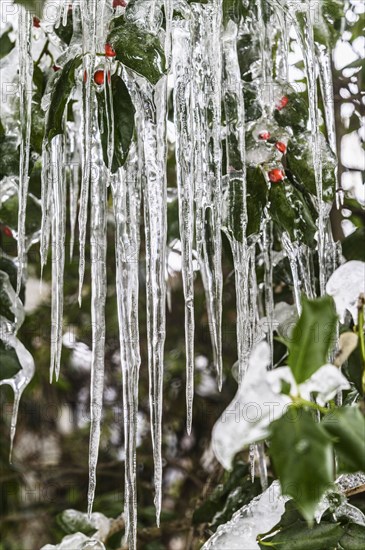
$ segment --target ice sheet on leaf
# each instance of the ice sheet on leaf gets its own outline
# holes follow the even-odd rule
[[[202,548],[202,550],[241,550],[245,549],[253,550],[261,548],[257,542],[257,536],[270,530],[278,523],[285,510],[285,503],[288,499],[282,496],[279,482],[275,480],[268,489],[249,503],[236,512],[230,521],[218,528],[216,533],[208,540]]]
[[[331,364],[326,364],[321,367],[307,380],[299,386],[300,395],[305,399],[310,399],[311,393],[316,393],[316,400],[319,405],[324,406],[329,401],[334,398],[338,391],[349,389],[350,385],[347,379],[342,374],[338,368]]]
[[[326,288],[326,292],[334,299],[337,312],[340,317],[340,321],[344,323],[346,311],[349,311],[357,325],[358,314],[357,303],[360,294],[365,292],[365,262],[352,260],[342,265],[332,274],[327,283]]]
[[[212,434],[212,447],[217,459],[226,469],[230,468],[235,454],[250,443],[264,439],[268,434],[268,427],[271,422],[280,417],[285,411],[285,407],[292,401],[289,397],[274,391],[272,383],[268,378],[267,368],[270,363],[270,348],[266,341],[262,341],[254,348],[250,356],[248,370],[234,398],[214,426]]]
[[[48,544],[44,546],[39,550],[105,550],[105,547],[103,543],[95,539],[87,537],[85,534],[79,532],[68,536],[64,537],[60,544],[56,545]]]

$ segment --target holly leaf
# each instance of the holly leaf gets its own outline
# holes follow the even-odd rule
[[[77,56],[67,62],[63,68],[57,73],[53,89],[51,93],[51,98],[49,108],[47,114],[45,136],[49,143],[55,136],[63,133],[63,126],[64,112],[71,93],[75,85],[75,77],[76,69],[81,65],[81,57]]]
[[[114,152],[111,165],[111,170],[114,174],[126,161],[133,136],[135,121],[135,110],[130,95],[126,86],[122,79],[116,74],[111,77],[110,87],[112,96],[113,108],[114,146]],[[105,95],[103,90],[101,93],[97,94],[99,119],[99,127],[103,129],[101,135],[104,163],[109,167],[108,148],[108,129],[107,112],[111,112],[110,106],[106,109]],[[104,90],[108,95],[108,89]]]
[[[280,531],[275,535],[269,539],[270,545],[281,550],[306,550],[326,550],[335,548],[343,533],[343,529],[339,523],[323,522],[310,528],[305,521],[298,520],[288,527]],[[260,545],[261,548],[266,548],[266,546]]]
[[[302,383],[327,362],[328,353],[335,340],[335,336],[337,317],[332,298],[328,296],[313,300],[309,300],[304,295],[302,298],[302,313],[293,330],[290,340],[285,341],[289,351],[288,363],[298,384]]]
[[[364,546],[365,536],[365,526],[352,523],[350,523],[344,527],[345,533],[341,538],[339,542],[339,548],[346,550],[363,550]]]
[[[356,260],[365,262],[365,249],[364,245],[365,239],[365,227],[360,227],[352,233],[345,238],[342,242],[342,252],[346,259],[347,260]]]
[[[114,27],[108,36],[107,41],[114,49],[116,53],[116,59],[145,78],[154,85],[159,81],[162,76],[166,71],[166,65],[164,52],[159,39],[156,35],[140,29],[135,24],[125,21],[123,16],[114,19]]]
[[[322,496],[332,483],[334,474],[333,467],[333,450],[331,440],[324,428],[315,421],[311,413],[302,409],[290,408],[282,417],[271,424],[271,442],[269,451],[275,471],[281,483],[282,493],[293,498],[305,519],[309,522],[313,520],[316,507]]]
[[[0,60],[10,53],[13,49],[15,46],[15,42],[12,42],[9,37],[9,34],[13,31],[13,27],[11,26],[10,28],[5,31],[4,32],[0,37]]]
[[[279,126],[286,128],[287,127],[291,128],[296,133],[305,131],[307,126],[308,114],[308,108],[305,102],[298,93],[288,91],[285,95],[288,100],[287,105],[283,108],[275,109],[274,113],[274,117]]]
[[[328,434],[334,438],[333,443],[338,459],[340,472],[350,472],[365,471],[365,419],[358,407],[345,406],[332,411],[324,417],[321,423]]]
[[[297,189],[285,182],[271,185],[269,192],[269,196],[270,212],[273,220],[280,230],[287,232],[292,242],[298,241],[303,242],[309,246],[313,245],[314,236],[316,232],[316,227],[307,204],[302,194]]]

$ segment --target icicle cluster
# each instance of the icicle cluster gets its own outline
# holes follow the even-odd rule
[[[71,258],[74,250],[77,213],[79,232],[79,303],[82,299],[89,204],[90,215],[92,345],[89,515],[93,506],[102,409],[104,370],[108,192],[111,188],[115,228],[116,283],[120,334],[126,460],[125,471],[125,513],[129,548],[136,548],[136,439],[140,358],[138,322],[138,267],[140,247],[140,208],[143,203],[145,237],[148,357],[156,516],[159,524],[162,498],[162,428],[164,349],[166,325],[167,182],[166,178],[168,109],[171,87],[176,143],[175,147],[185,315],[187,432],[191,433],[194,387],[194,258],[198,262],[205,293],[217,383],[221,389],[223,378],[222,343],[222,230],[227,235],[233,256],[237,306],[237,343],[239,382],[243,380],[261,316],[267,317],[269,345],[273,354],[273,267],[278,253],[275,249],[273,204],[281,185],[289,211],[297,200],[285,184],[280,159],[294,133],[289,127],[278,126],[277,118],[287,105],[289,30],[293,26],[303,51],[309,96],[311,149],[315,192],[313,205],[317,212],[316,242],[319,261],[320,294],[324,292],[326,281],[334,268],[334,245],[327,225],[329,212],[323,189],[323,149],[319,128],[317,75],[322,89],[329,144],[334,153],[335,137],[329,51],[315,42],[310,1],[259,1],[250,19],[228,17],[221,0],[210,0],[206,3],[152,2],[133,8],[141,26],[157,34],[160,8],[164,6],[165,17],[164,47],[168,70],[155,85],[128,68],[119,69],[134,104],[136,131],[125,166],[113,171],[115,122],[109,58],[101,62],[97,52],[103,51],[107,26],[111,16],[109,4],[105,0],[83,1],[75,9],[74,29],[81,33],[81,45],[72,47],[82,56],[79,89],[81,108],[80,124],[64,123],[64,133],[44,138],[42,158],[42,222],[40,234],[41,264],[45,266],[50,243],[52,250],[52,331],[50,377],[59,377],[61,361],[67,194],[70,200]],[[19,288],[26,252],[25,219],[28,179],[31,102],[32,71],[30,15],[21,9],[19,27],[21,139],[20,153],[18,246]],[[279,219],[282,256],[288,258],[292,276],[293,295],[299,313],[301,291],[312,297],[317,294],[313,269],[313,251],[301,242],[305,213],[293,214],[293,232]],[[257,88],[243,81],[239,55],[239,41],[259,28],[258,59],[250,66]],[[95,87],[91,78],[98,67],[104,74],[105,124],[97,120]],[[263,488],[268,487],[263,448],[252,448],[252,462],[258,457]],[[244,100],[247,90],[256,97],[262,116],[252,119]],[[66,25],[68,1],[61,4],[58,25]],[[273,36],[279,27],[277,56],[273,64]],[[257,285],[256,266],[264,266],[263,284]],[[99,141],[107,139],[107,163]],[[270,132],[279,135],[275,147],[270,145]],[[257,190],[262,189],[262,211],[253,211],[261,201]],[[81,177],[76,163],[81,159]]]

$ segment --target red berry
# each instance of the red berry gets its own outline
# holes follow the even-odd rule
[[[33,19],[33,26],[36,28],[40,28],[40,19],[38,17],[34,16]]]
[[[83,82],[85,83],[87,82],[88,74],[87,76],[87,72],[85,69],[83,76]]]
[[[283,96],[276,105],[277,110],[281,111],[282,109],[286,107],[289,101],[288,97],[287,96]]]
[[[106,44],[105,45],[105,56],[110,57],[115,57],[116,55],[116,53],[113,47],[108,43]]]
[[[269,139],[270,139],[271,135],[270,132],[266,131],[264,131],[260,133],[258,137],[259,137],[260,140],[265,140],[265,141]]]
[[[3,226],[2,231],[4,235],[11,238],[12,236],[13,238],[13,235],[11,229],[7,226]]]
[[[125,0],[113,0],[113,8],[115,9],[120,6],[121,7],[126,7],[127,3]]]
[[[97,70],[94,74],[94,81],[97,85],[101,85],[104,84],[104,71],[102,70]]]
[[[52,68],[54,72],[56,72],[60,70],[62,68],[56,65],[53,65]]]
[[[277,168],[272,170],[268,173],[269,180],[273,183],[278,183],[282,181],[285,178],[285,174],[283,170]]]
[[[276,142],[275,146],[277,150],[283,154],[287,153],[286,152],[286,147],[285,143],[278,141],[280,142]]]

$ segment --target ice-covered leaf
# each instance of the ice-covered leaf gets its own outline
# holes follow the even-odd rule
[[[317,402],[319,405],[323,406],[332,399],[334,398],[337,393],[350,388],[349,382],[337,367],[331,364],[326,364],[319,368],[311,377],[301,384],[299,386],[299,391],[302,398],[306,399],[310,399],[312,394],[314,394]]]
[[[110,168],[114,174],[125,162],[127,158],[133,135],[135,122],[135,110],[128,90],[122,79],[117,75],[112,75],[110,84],[112,93],[113,111],[113,122],[110,127],[114,129],[114,145],[112,163]],[[107,112],[111,111],[110,106],[106,107],[104,93],[97,94],[99,114],[99,127],[103,129],[101,135],[104,163],[109,166],[108,151],[108,127]]]
[[[289,351],[288,363],[291,368],[297,383],[303,382],[307,379],[322,366],[326,364],[328,353],[334,342],[337,317],[334,308],[332,299],[329,296],[314,300],[310,300],[303,296],[302,301],[302,313],[296,325],[290,338],[286,341]]]
[[[321,423],[325,429],[334,439],[334,446],[338,457],[339,465],[339,470],[343,472],[350,472],[365,471],[365,419],[358,407],[351,407],[347,406],[336,409],[324,417]]]
[[[310,134],[304,133],[300,133],[290,140],[287,147],[286,158],[287,167],[296,183],[312,195],[316,196],[316,187],[315,174],[313,164],[313,154],[311,144],[311,138]],[[332,201],[334,196],[336,177],[336,168],[337,164],[334,155],[327,144],[322,134],[320,134],[320,144],[322,156],[322,175],[323,199],[328,202]]]
[[[286,407],[291,401],[289,397],[275,392],[267,376],[267,368],[270,364],[270,349],[268,344],[262,341],[253,350],[250,357],[248,369],[234,398],[214,425],[212,436],[212,445],[216,458],[226,469],[230,469],[235,454],[250,443],[264,439],[268,434],[268,428],[271,421],[281,416]]]
[[[116,52],[116,59],[120,61],[126,66],[143,76],[153,84],[157,83],[166,70],[164,51],[157,36],[146,31],[143,31],[134,24],[126,22],[122,16],[114,20],[114,27],[107,39]]]
[[[285,499],[281,494],[279,482],[275,481],[267,490],[236,512],[230,521],[219,527],[214,535],[203,545],[202,550],[237,550],[248,549],[253,550],[261,548],[256,540],[259,533],[270,531],[277,524],[285,509]]]
[[[352,260],[342,265],[332,274],[327,283],[325,292],[334,298],[337,312],[340,317],[341,322],[345,321],[346,310],[351,314],[356,325],[357,324],[358,314],[357,304],[360,294],[365,292],[365,263],[361,261]]]
[[[354,523],[350,523],[344,527],[345,532],[341,538],[339,542],[340,546],[338,547],[342,550],[363,550],[364,546],[365,536],[365,527]]]
[[[289,235],[292,242],[298,241],[313,246],[316,229],[312,214],[307,205],[302,195],[297,189],[285,182],[280,182],[272,185],[269,192],[270,213],[274,222],[281,232],[285,231]]]
[[[0,179],[6,176],[18,175],[19,171],[19,159],[18,140],[15,136],[11,135],[6,135],[5,133],[0,135]]]
[[[274,117],[277,123],[282,127],[292,129],[297,134],[304,131],[306,129],[308,118],[308,107],[300,95],[290,89],[283,89],[282,96],[287,98],[288,102],[284,108],[277,108],[274,112]],[[277,104],[280,105],[280,97]]]
[[[21,370],[21,366],[17,355],[14,349],[7,347],[1,339],[0,341],[0,380],[12,378],[15,374]]]
[[[0,60],[4,57],[10,53],[15,46],[15,42],[12,41],[9,36],[13,29],[14,28],[10,27],[5,31],[4,31],[0,37]]]
[[[64,112],[71,93],[75,85],[76,70],[80,65],[82,60],[80,56],[70,59],[60,71],[58,71],[51,93],[50,103],[47,114],[45,136],[49,143],[54,136],[63,133]]]
[[[331,440],[325,429],[317,423],[310,412],[290,408],[282,417],[271,424],[271,435],[270,454],[275,472],[280,481],[283,494],[292,497],[306,520],[311,521],[314,517],[316,507],[322,496],[333,481],[334,474],[333,467],[333,457]]]
[[[55,545],[48,544],[42,547],[40,550],[105,550],[105,547],[103,543],[96,539],[88,537],[82,533],[74,533],[76,534],[69,535],[63,538],[63,539],[59,544]]]

